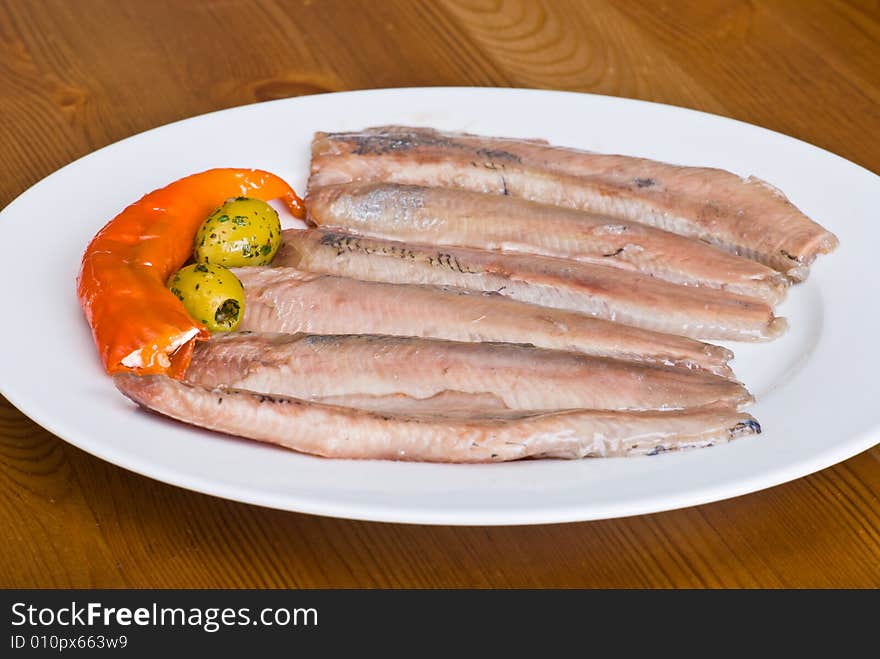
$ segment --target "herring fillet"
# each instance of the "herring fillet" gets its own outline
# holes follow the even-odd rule
[[[595,356],[709,371],[727,377],[733,376],[727,362],[734,356],[728,349],[679,336],[648,331],[572,312],[542,307],[494,295],[439,287],[387,284],[305,272],[289,267],[247,267],[233,270],[245,288],[245,312],[239,329],[243,331],[326,334],[377,334],[431,338],[474,342],[489,341],[532,344],[544,348],[573,351]]]
[[[497,462],[533,457],[568,458],[627,456],[706,446],[760,433],[760,426],[750,415],[727,410],[700,410],[677,412],[618,412],[579,410],[538,414],[505,415],[466,419],[437,416],[390,416],[373,412],[233,389],[220,391],[183,383],[165,376],[143,376],[116,374],[113,381],[121,393],[144,408],[196,426],[273,444],[301,452],[335,458],[404,460],[464,463]]]
[[[530,410],[594,409],[599,410],[674,410],[718,405],[736,408],[753,400],[741,383],[704,372],[652,366],[515,344],[457,342],[424,338],[365,335],[241,334],[216,335],[209,341],[197,344],[185,380],[208,388],[227,387],[355,407],[362,405],[381,411],[400,411],[400,396],[412,398],[409,410],[419,411],[415,401],[423,401],[425,410],[436,411],[460,402],[478,411],[479,401],[468,404],[465,394],[489,400],[493,409]],[[444,400],[444,394],[452,394],[455,401]]]
[[[439,247],[374,239],[314,229],[300,230],[283,231],[282,244],[272,263],[314,272],[389,283],[449,286],[494,293],[533,304],[578,312],[628,325],[700,339],[724,339],[756,341],[773,339],[785,330],[786,320],[774,316],[772,308],[764,301],[710,288],[680,286],[641,274],[612,267],[533,255],[508,254],[456,247]]]
[[[491,195],[457,189],[437,188],[381,182],[344,184],[311,189],[306,199],[309,222],[324,229],[339,230],[369,237],[430,244],[526,253],[600,263],[642,272],[674,283],[712,287],[766,300],[772,305],[784,300],[788,284],[786,277],[766,266],[695,240],[639,223],[568,208],[537,203],[511,196]]]
[[[833,251],[839,245],[836,236],[806,216],[775,187],[755,177],[746,178],[715,168],[680,166],[642,158],[602,154],[555,146],[536,140],[496,138],[401,126],[382,126],[349,133],[316,133],[313,143],[309,191],[326,185],[359,181],[380,181],[458,188],[514,196],[550,204],[571,207],[649,224],[721,247],[727,251],[759,261],[797,281],[805,280],[816,255]]]

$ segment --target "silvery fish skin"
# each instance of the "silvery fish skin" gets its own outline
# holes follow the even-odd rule
[[[787,326],[785,319],[774,317],[772,308],[764,301],[709,288],[679,286],[641,274],[612,267],[532,255],[507,254],[454,247],[438,247],[367,238],[319,230],[288,230],[283,232],[282,243],[273,263],[313,272],[388,283],[450,286],[477,291],[490,292],[536,305],[573,311],[645,329],[682,335],[697,339],[723,339],[747,341],[771,340],[781,334]]]
[[[209,341],[197,344],[185,380],[209,388],[226,387],[388,412],[403,410],[436,412],[465,403],[468,409],[479,410],[481,399],[492,409],[543,411],[582,408],[600,410],[674,410],[717,405],[737,408],[752,401],[751,395],[737,382],[703,372],[658,367],[515,344],[457,342],[423,338],[365,335],[245,334],[216,335]],[[414,399],[401,408],[401,396]],[[470,404],[464,395],[476,397]],[[414,402],[423,402],[421,410]]]
[[[388,284],[305,272],[289,267],[249,268],[234,269],[245,288],[245,314],[239,329],[250,331],[325,334],[379,334],[477,342],[487,341],[530,344],[543,348],[574,351],[594,356],[707,371],[727,377],[733,375],[727,363],[734,356],[730,350],[684,337],[639,329],[573,312],[542,307],[495,295],[441,287]]]
[[[647,224],[717,246],[729,252],[761,262],[797,281],[805,279],[817,254],[831,252],[839,245],[835,235],[803,214],[782,192],[756,177],[744,178],[720,169],[680,166],[642,158],[594,153],[549,145],[543,141],[496,138],[400,126],[384,126],[346,133],[316,133],[313,143],[309,190],[341,183],[376,181],[468,189],[473,191],[513,196],[548,204],[574,208]]]
[[[322,228],[382,239],[532,254],[603,264],[640,272],[678,284],[716,288],[764,300],[775,305],[784,299],[788,285],[786,277],[768,267],[701,242],[639,223],[563,207],[541,204],[510,196],[484,194],[460,189],[437,188],[381,182],[344,184],[311,189],[306,201],[309,223]]]
[[[672,450],[708,446],[759,433],[761,427],[750,415],[722,409],[675,412],[617,412],[581,410],[546,413],[491,413],[479,418],[461,418],[438,415],[398,416],[234,389],[214,390],[161,376],[116,375],[113,380],[120,392],[144,408],[199,427],[256,440],[310,454],[336,458],[402,460],[463,463],[499,462],[527,458],[574,458],[643,455]]]

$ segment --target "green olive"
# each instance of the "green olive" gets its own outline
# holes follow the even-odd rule
[[[244,290],[242,284],[234,274],[224,267],[211,264],[196,263],[182,268],[169,278],[167,286],[175,296],[179,298],[191,316],[202,323],[212,332],[233,331],[238,327],[244,312]]]
[[[281,226],[278,214],[271,206],[262,200],[244,197],[239,197],[228,200],[208,217],[197,231],[194,242],[194,260],[198,262],[219,264],[228,267],[253,266],[266,265],[271,262],[281,242]]]

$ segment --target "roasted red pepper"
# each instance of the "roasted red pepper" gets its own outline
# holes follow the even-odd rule
[[[128,371],[140,374],[164,374],[180,378],[188,366],[195,341],[209,338],[208,330],[189,316],[179,299],[166,288],[166,279],[187,261],[191,254],[195,232],[208,215],[230,197],[247,196],[265,200],[282,199],[297,218],[305,216],[302,201],[288,184],[270,172],[248,169],[213,169],[186,177],[148,194],[124,210],[100,230],[85,251],[77,284],[77,292],[105,368],[110,373]]]

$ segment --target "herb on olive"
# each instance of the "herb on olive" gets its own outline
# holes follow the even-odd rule
[[[281,241],[281,225],[277,212],[263,200],[244,197],[239,197],[228,200],[208,217],[196,233],[194,244],[194,260],[203,263],[210,263],[231,267],[267,265],[272,261]]]

